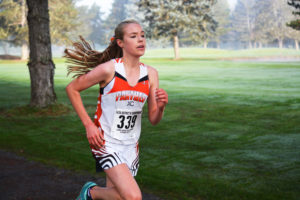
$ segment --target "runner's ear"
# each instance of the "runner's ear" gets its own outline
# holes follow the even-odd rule
[[[118,39],[116,40],[119,47],[123,48],[124,46],[124,42],[120,39]]]

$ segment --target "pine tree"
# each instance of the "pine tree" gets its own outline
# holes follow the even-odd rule
[[[129,2],[129,0],[114,0],[111,11],[109,15],[105,21],[105,25],[106,33],[105,32],[106,37],[107,38],[105,38],[108,43],[110,42],[110,38],[113,36],[115,27],[121,22],[128,18],[126,17],[128,16],[126,11],[127,11],[126,7]]]
[[[256,0],[253,8],[254,10],[254,40],[258,47],[261,48],[265,45],[270,41],[270,36],[268,32],[268,29],[270,22],[271,19],[268,17],[269,13],[265,11],[269,9],[269,4],[268,2],[264,0],[262,1]]]
[[[128,0],[128,3],[125,5],[127,18],[129,19],[133,19],[138,21],[143,27],[147,25],[145,24],[143,24],[144,18],[144,17],[143,13],[139,11],[139,7],[138,6],[139,0]]]
[[[288,37],[288,33],[290,29],[290,28],[285,25],[293,18],[291,10],[291,7],[287,5],[285,1],[279,0],[265,0],[267,1],[269,5],[269,9],[265,16],[268,20],[268,25],[264,28],[266,28],[270,37],[271,38],[277,40],[279,48],[283,48],[283,40]]]
[[[233,28],[235,31],[235,39],[237,39],[241,41],[241,42],[248,43],[248,48],[252,48],[253,46],[252,42],[254,41],[254,19],[255,13],[253,7],[255,3],[255,0],[238,0],[234,11],[232,17]]]
[[[216,30],[213,35],[212,38],[217,43],[217,47],[220,48],[220,44],[222,40],[222,37],[229,31],[230,15],[230,11],[229,6],[227,0],[218,0],[216,4],[214,5],[212,9],[213,17],[218,23]]]
[[[144,13],[145,21],[148,25],[147,34],[150,34],[150,37],[156,38],[163,37],[171,38],[173,41],[175,59],[179,59],[179,35],[183,33],[188,33],[192,39],[194,38],[199,40],[200,39],[205,40],[207,34],[215,27],[216,23],[213,19],[211,15],[211,6],[216,2],[213,0],[176,0],[172,1],[162,0],[141,0],[138,4],[140,10]]]
[[[194,27],[196,28],[191,28],[186,30],[185,32],[188,32],[192,41],[196,42],[197,43],[202,43],[204,48],[207,48],[208,43],[215,33],[219,23],[214,17],[213,19],[213,7],[217,1],[203,1],[202,3],[198,1],[194,1],[187,10],[188,15],[190,20],[190,27]]]
[[[295,8],[297,10],[292,12],[294,19],[290,19],[292,20],[288,23],[287,22],[288,29],[288,33],[287,33],[289,38],[294,39],[295,47],[296,50],[299,50],[300,32],[300,19],[297,19],[297,15],[300,15],[300,1],[293,0],[289,1],[288,0],[288,5],[289,5]]]
[[[53,44],[60,45],[67,45],[72,43],[71,39],[80,23],[78,20],[78,12],[76,8],[75,7],[75,1],[73,0],[49,0],[49,8],[50,24],[50,28],[51,40]]]
[[[89,23],[94,16],[94,14],[90,12],[90,7],[88,6],[80,6],[76,8],[78,12],[78,21],[79,25],[77,28],[77,32],[72,35],[71,38],[75,41],[77,41],[79,35],[83,36],[83,38],[89,38],[90,34],[93,32],[91,24]],[[83,30],[85,31],[82,31]]]
[[[297,11],[293,11],[293,13],[296,17],[297,16],[299,15],[300,17],[300,1],[298,0],[290,0],[288,1],[288,5],[289,5],[295,8],[296,10]],[[288,23],[288,27],[289,26],[296,30],[300,30],[300,19],[295,19]]]
[[[105,37],[105,33],[106,29],[105,26],[103,18],[102,20],[103,12],[102,13],[101,10],[100,6],[94,3],[90,7],[86,6],[81,6],[76,9],[78,10],[79,22],[80,24],[78,28],[78,34],[73,34],[76,35],[75,41],[76,40],[78,40],[78,35],[82,36],[86,39],[90,41],[94,44],[102,45],[106,44]]]

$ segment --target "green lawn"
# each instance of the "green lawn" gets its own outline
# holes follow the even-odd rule
[[[239,199],[299,199],[300,193],[300,64],[295,62],[239,62],[199,59],[209,57],[210,52],[199,51],[200,56],[176,61],[168,59],[172,54],[160,50],[166,58],[154,58],[157,52],[151,51],[142,61],[158,69],[160,77],[160,86],[169,93],[169,104],[166,109],[164,118],[158,126],[151,126],[146,117],[145,110],[140,143],[141,149],[140,169],[136,179],[142,188],[167,199]],[[90,152],[83,128],[76,114],[72,111],[65,93],[64,88],[71,79],[66,77],[65,65],[61,59],[56,59],[55,87],[59,102],[67,107],[54,106],[52,115],[47,116],[20,106],[28,104],[30,97],[30,82],[26,63],[18,62],[0,62],[0,89],[0,148],[9,150],[41,162],[78,171],[86,170],[94,173],[94,162]],[[93,87],[82,93],[84,103],[91,116],[96,108],[98,87]],[[253,54],[250,52],[233,52],[234,55]],[[270,50],[262,55],[272,54]]]
[[[180,48],[180,54],[182,58],[191,58],[214,59],[218,59],[222,58],[226,59],[233,58],[241,58],[266,57],[296,57],[300,58],[300,52],[293,49],[280,49],[276,48],[270,49],[248,49],[236,51],[237,50],[227,50],[208,48],[209,49],[197,48]],[[145,57],[146,58],[173,58],[174,50],[171,48],[168,48],[164,49],[153,49],[146,52]]]

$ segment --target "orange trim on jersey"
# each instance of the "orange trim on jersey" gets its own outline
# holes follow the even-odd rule
[[[100,118],[102,115],[101,99],[102,95],[99,95],[98,99],[99,103],[98,103],[95,115],[98,117],[94,118],[94,122],[96,126],[101,128],[102,134],[103,132],[100,122],[99,123]]]
[[[94,118],[94,122],[96,126],[101,128],[101,126],[99,122],[99,120],[102,114],[101,101],[101,96],[103,95],[99,95],[98,100],[99,104],[98,102],[96,111],[95,115],[96,117]]]
[[[128,84],[128,82],[118,77],[114,77],[115,79],[114,85],[110,92],[108,94],[120,91],[124,91],[128,90],[141,92],[147,95],[149,95],[149,80],[144,80],[146,81],[139,82],[133,87]]]
[[[102,135],[104,136],[104,132],[102,128],[100,123],[99,122],[100,118],[102,115],[101,100],[102,95],[99,95],[98,100],[99,104],[98,102],[96,111],[95,116],[98,116],[95,118],[94,116],[94,123],[98,128],[100,127]],[[103,140],[103,145],[105,144],[105,140]]]
[[[114,59],[115,63],[123,63],[123,57],[119,58],[116,58]],[[140,65],[145,66],[145,64],[140,62]]]
[[[121,58],[115,58],[115,62],[118,63],[123,63],[123,59]]]

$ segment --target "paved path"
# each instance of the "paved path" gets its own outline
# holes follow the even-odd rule
[[[0,150],[0,200],[68,200],[75,199],[83,184],[87,181],[94,181],[103,186],[105,183],[104,179],[98,177],[96,182],[96,178],[88,174],[78,174],[71,171],[47,166],[33,161],[29,161],[24,158],[3,150]],[[143,193],[143,200],[160,200],[162,199],[150,194]]]

